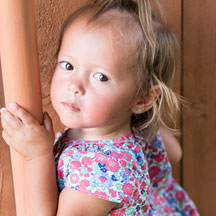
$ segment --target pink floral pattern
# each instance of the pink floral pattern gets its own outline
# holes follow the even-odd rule
[[[54,151],[57,169],[57,178],[59,193],[66,187],[104,199],[123,204],[122,208],[110,211],[107,215],[114,216],[129,216],[133,215],[152,216],[198,216],[199,214],[194,204],[188,195],[178,184],[173,178],[171,168],[163,142],[158,133],[154,142],[148,143],[138,134],[132,134],[118,139],[102,141],[86,141],[80,140],[76,141],[68,140],[66,137],[67,130],[55,141]]]
[[[113,210],[108,214],[113,216],[122,215],[126,216],[137,215],[144,215],[148,212],[150,204],[150,181],[147,166],[147,162],[142,151],[142,149],[145,143],[140,137],[134,134],[113,140],[103,141],[75,141],[67,140],[66,135],[67,130],[55,143],[54,152],[56,160],[57,170],[57,180],[60,193],[65,187],[67,187],[107,200],[123,204],[122,209]]]
[[[173,216],[199,216],[198,212],[195,205],[183,188],[173,179],[172,174],[172,169],[168,159],[164,144],[160,135],[158,133],[155,140],[150,143],[146,145],[144,150],[146,155],[151,185],[150,190],[151,190],[150,195],[150,202],[151,207],[147,215],[166,216],[170,215]]]

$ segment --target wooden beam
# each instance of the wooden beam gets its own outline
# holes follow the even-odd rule
[[[38,57],[36,31],[35,20],[34,1],[32,0],[9,0],[5,1],[0,1],[0,30],[1,28],[0,37],[1,63],[2,69],[3,82],[6,108],[12,102],[17,102],[34,115],[38,119],[41,124],[42,120],[42,106],[40,85],[40,81]],[[24,200],[23,193],[24,187],[23,182],[24,166],[24,162],[20,156],[11,149],[11,157],[16,205],[17,216],[24,216]]]

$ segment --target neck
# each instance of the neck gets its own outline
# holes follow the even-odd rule
[[[112,125],[104,127],[96,128],[84,128],[74,129],[70,128],[67,134],[67,138],[69,139],[78,140],[103,140],[114,139],[131,134],[131,129],[129,124],[124,124],[120,125]]]

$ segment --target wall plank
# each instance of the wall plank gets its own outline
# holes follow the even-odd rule
[[[181,45],[182,41],[181,43],[182,34],[182,9],[181,0],[174,0],[176,1],[170,0],[165,0],[163,1],[162,1],[166,15],[166,21],[169,27],[175,34]],[[181,90],[182,76],[182,71],[181,64],[180,64],[176,74],[175,87],[175,91],[179,94],[181,94],[182,88]],[[181,183],[181,163],[180,163],[173,167],[173,175],[176,180],[180,183]],[[182,136],[178,137],[179,142],[181,142],[181,137]],[[181,128],[180,119],[179,120],[179,128]],[[179,59],[179,62],[181,62],[181,59]],[[180,58],[182,57],[180,56],[179,56]]]
[[[8,146],[5,144],[0,134],[0,215],[5,216],[15,216],[15,204],[13,186],[11,169],[10,160],[10,155]],[[4,107],[4,103],[3,90],[2,83],[1,66],[0,69],[0,107]],[[0,123],[0,133],[2,130],[1,124]]]
[[[215,215],[216,209],[215,201],[216,187],[216,174],[215,170],[216,158],[216,138],[215,134],[216,128],[216,74],[215,70],[216,66],[216,9],[216,0],[184,0],[184,95],[191,102],[189,109],[185,109],[183,122],[184,126],[184,147],[183,173],[184,179],[184,186],[198,206],[201,215]]]

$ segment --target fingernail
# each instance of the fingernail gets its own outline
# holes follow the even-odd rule
[[[3,107],[3,108],[0,109],[0,112],[2,112],[6,110],[7,109]]]
[[[10,103],[10,105],[9,105],[11,109],[16,109],[17,107],[16,103],[12,102],[14,103]]]

